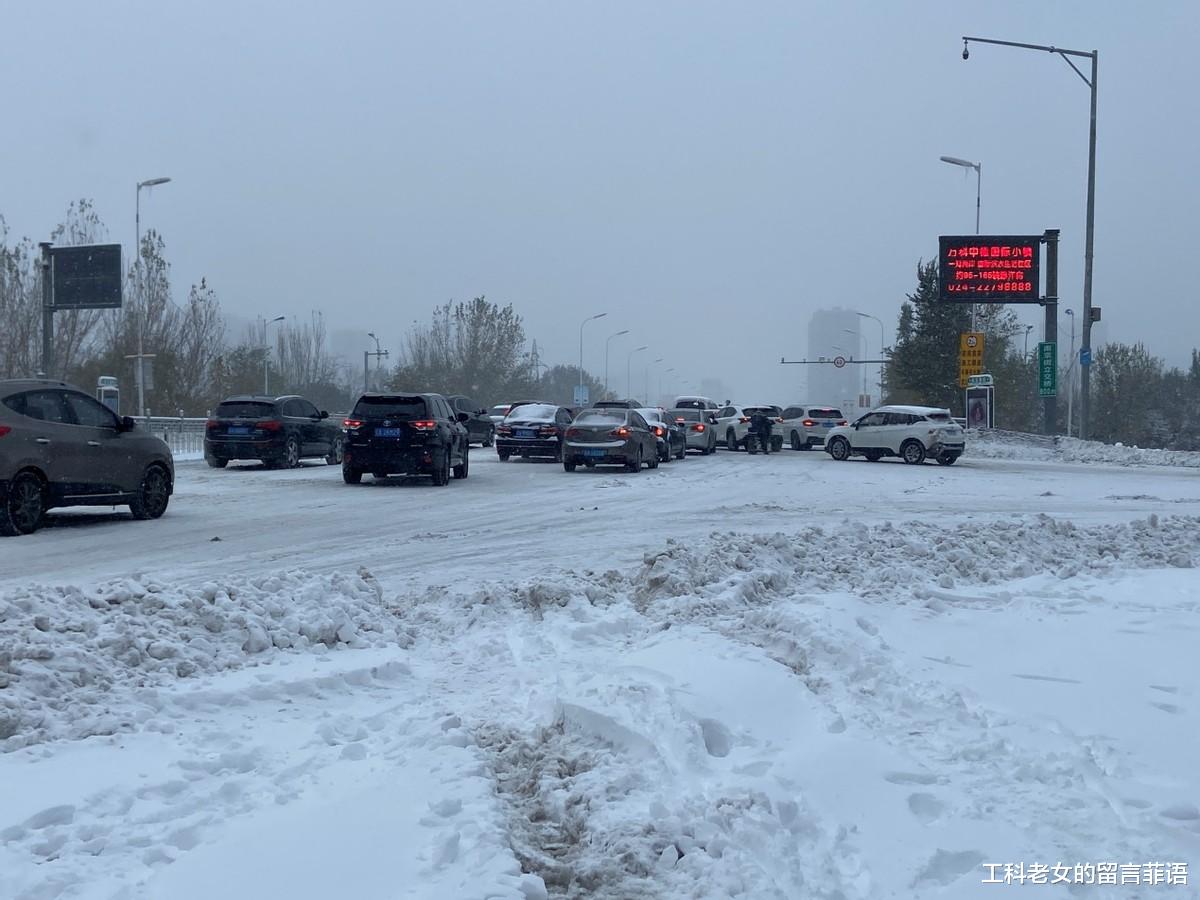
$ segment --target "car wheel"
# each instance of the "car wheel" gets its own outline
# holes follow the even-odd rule
[[[679,451],[675,459],[682,460],[686,458],[687,450],[686,443]]]
[[[828,451],[831,457],[837,461],[844,461],[848,459],[850,455],[850,447],[847,441],[841,437],[835,437],[829,442]]]
[[[485,435],[482,442],[482,447],[489,447],[493,446],[494,440],[494,429],[489,429]]]
[[[791,449],[798,451],[804,448],[805,445],[801,443],[798,433],[792,430],[790,437],[790,441]]]
[[[505,462],[508,461],[510,457],[510,453],[505,451],[498,451],[498,457],[501,462]]]
[[[577,467],[577,463],[574,461],[568,459],[564,459],[562,464],[565,471],[568,472],[574,472]]]
[[[451,467],[451,454],[448,447],[442,455],[440,463],[436,468],[434,472],[434,483],[439,486],[445,486],[449,484]]]
[[[738,443],[735,432],[731,429],[727,431],[726,438],[726,448],[731,451],[736,451],[738,448]]]
[[[454,467],[453,471],[455,479],[466,479],[469,474],[469,459],[468,448],[464,446],[463,451],[462,462]]]
[[[282,461],[283,468],[294,468],[299,466],[300,462],[300,447],[298,439],[294,436],[289,436],[286,441]]]
[[[909,439],[903,443],[900,449],[902,459],[906,464],[917,465],[924,462],[926,455],[925,447],[918,441],[914,439]]]
[[[631,472],[637,473],[641,471],[643,460],[643,452],[640,446],[638,446],[632,461],[627,463],[627,469]]]
[[[32,533],[40,527],[44,519],[46,506],[45,487],[40,477],[32,472],[22,472],[10,481],[6,500],[0,508],[0,535],[13,536]]]
[[[669,461],[669,456],[664,460],[660,458],[657,452],[652,456],[649,466],[649,468],[653,469],[657,469],[664,461]]]
[[[160,465],[155,464],[147,467],[135,496],[129,505],[133,517],[140,520],[157,519],[166,511],[170,497],[170,480],[167,471]]]
[[[939,465],[948,466],[953,464],[957,460],[958,456],[957,454],[944,454],[937,457],[937,461]]]
[[[360,484],[364,472],[360,469],[344,465],[343,464],[342,471],[343,480],[345,484],[352,485]]]
[[[344,443],[343,438],[338,437],[331,442],[330,452],[325,458],[326,463],[330,465],[339,465],[342,463],[344,454]]]
[[[207,463],[210,467],[219,469],[227,467],[228,460],[210,456],[205,457]]]

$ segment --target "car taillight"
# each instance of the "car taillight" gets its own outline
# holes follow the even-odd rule
[[[692,430],[697,432],[701,432],[705,431],[705,424],[696,424],[692,426]]]
[[[747,424],[750,422],[750,418],[744,416],[739,418],[739,423],[743,424]]]
[[[343,427],[349,429],[358,429],[364,424],[363,420],[348,418],[343,421]]]
[[[511,436],[513,432],[512,427],[507,425],[499,425],[496,429],[496,433],[501,436]]]
[[[629,429],[623,426],[610,431],[610,436],[624,438],[629,436]]]
[[[206,429],[211,430],[217,428],[219,425],[218,420],[209,418],[206,422]]]
[[[278,420],[268,420],[257,423],[257,428],[262,431],[275,432],[282,430],[283,426],[282,422]]]
[[[425,432],[435,430],[437,423],[433,420],[417,420],[410,423],[411,427],[415,430]]]
[[[4,437],[12,430],[10,426],[0,425],[0,437]]]
[[[814,427],[817,423],[813,420],[809,419],[804,419],[801,424],[805,427]]]
[[[557,434],[557,428],[552,425],[544,425],[539,428],[539,434],[544,436]]]
[[[660,426],[654,426],[652,430],[656,436],[663,436],[665,430]]]

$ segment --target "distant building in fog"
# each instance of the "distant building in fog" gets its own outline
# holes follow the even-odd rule
[[[877,368],[848,362],[842,369],[830,364],[806,366],[808,390],[807,403],[839,405],[847,414],[857,408],[860,394],[872,393],[869,405],[879,403],[870,382],[877,372]],[[809,322],[807,360],[830,359],[840,356],[848,360],[870,358],[863,355],[863,344],[860,326],[861,319],[854,310],[835,308],[815,311]],[[864,370],[867,378],[867,389],[864,391]]]

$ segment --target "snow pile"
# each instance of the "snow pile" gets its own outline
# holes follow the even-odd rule
[[[973,430],[968,434],[966,457],[1002,459],[1051,461],[1078,463],[1094,463],[1118,466],[1162,466],[1200,468],[1200,452],[1152,449],[1115,445],[1069,437],[1037,435],[999,430]]]
[[[181,587],[143,576],[113,581],[89,588],[29,586],[0,597],[0,750],[10,750],[47,739],[72,738],[130,730],[135,723],[126,701],[108,696],[115,690],[121,694],[266,660],[289,649],[360,648],[411,643],[412,637],[383,597],[382,588],[368,572],[353,575],[294,572]]]

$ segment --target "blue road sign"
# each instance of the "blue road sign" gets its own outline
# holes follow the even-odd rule
[[[1090,348],[1081,348],[1079,352],[1079,362],[1081,366],[1089,366],[1092,360]]]

